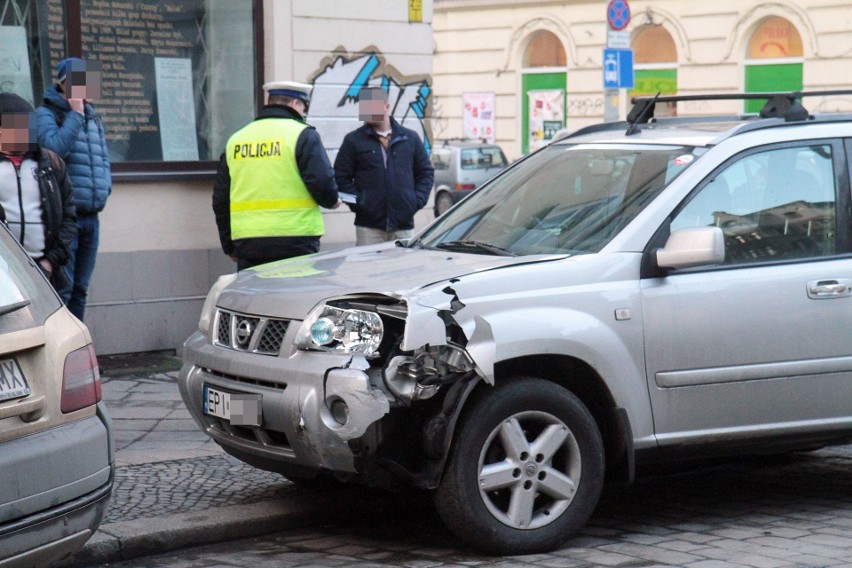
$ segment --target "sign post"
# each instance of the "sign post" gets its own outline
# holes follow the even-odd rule
[[[633,53],[629,48],[629,32],[624,31],[630,22],[631,12],[627,0],[609,0],[607,7],[607,48],[603,52],[604,96],[604,122],[618,121],[619,89],[633,88]]]

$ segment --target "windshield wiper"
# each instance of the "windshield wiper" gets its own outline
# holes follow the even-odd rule
[[[518,256],[517,254],[507,249],[487,243],[479,241],[457,241],[441,242],[434,247],[439,249],[452,250],[463,252],[467,252],[478,251],[500,256]]]
[[[23,301],[10,304],[2,306],[0,306],[0,317],[19,310],[30,305],[32,301],[28,300],[23,300]]]

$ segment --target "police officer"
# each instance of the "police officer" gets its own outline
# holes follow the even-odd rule
[[[268,94],[267,102],[256,119],[231,136],[221,157],[214,186],[213,208],[224,252],[237,262],[238,270],[278,260],[317,252],[324,227],[320,206],[331,209],[339,206],[338,193],[333,171],[318,133],[304,121],[310,104],[311,85],[289,81],[266,83],[263,88]]]

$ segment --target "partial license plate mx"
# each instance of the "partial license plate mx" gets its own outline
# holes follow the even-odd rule
[[[14,358],[8,358],[6,359],[0,359],[0,402],[13,399],[26,397],[31,394],[31,390],[19,365]]]

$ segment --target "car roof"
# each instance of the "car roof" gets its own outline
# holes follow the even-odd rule
[[[838,122],[852,122],[852,115],[837,113],[810,114],[801,103],[802,98],[810,96],[849,95],[852,90],[781,93],[756,93],[639,97],[633,99],[634,105],[626,121],[595,124],[560,136],[554,143],[587,143],[596,142],[619,143],[648,143],[699,146],[715,145],[727,138],[746,132],[763,129],[785,127],[804,127],[815,123]],[[654,118],[654,107],[657,102],[668,102],[706,100],[738,100],[763,99],[768,100],[758,115],[727,115]]]

